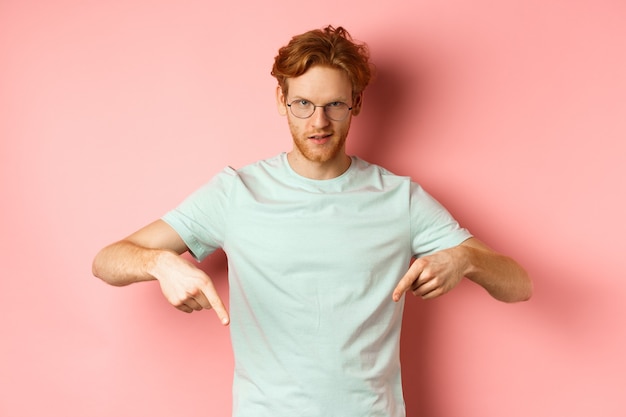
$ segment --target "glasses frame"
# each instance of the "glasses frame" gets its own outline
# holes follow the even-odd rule
[[[346,102],[336,101],[330,102],[324,105],[316,105],[310,101],[306,99],[300,98],[302,99],[295,99],[288,103],[286,103],[286,106],[289,107],[291,114],[295,117],[301,119],[307,119],[313,116],[315,113],[316,108],[320,107],[323,108],[325,116],[330,120],[339,122],[345,120],[348,116],[353,108],[353,106],[349,106]],[[302,117],[295,114],[292,105],[299,101],[307,101],[313,106],[311,114],[305,117]],[[346,106],[347,110],[346,114],[343,118],[339,119],[333,118],[329,116],[327,109],[331,104],[342,104]]]

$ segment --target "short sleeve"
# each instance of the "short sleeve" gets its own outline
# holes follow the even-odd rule
[[[428,255],[440,250],[447,249],[456,246],[472,236],[469,231],[459,225],[459,224],[445,208],[421,187],[419,184],[412,182],[411,187],[410,207],[411,213],[411,229],[412,249],[414,257],[420,257]]]
[[[223,246],[225,231],[227,224],[227,218],[230,192],[237,175],[233,168],[227,167],[214,177],[206,184],[193,193],[175,208],[164,215],[161,219],[169,224],[180,236],[186,244],[190,252],[195,259],[200,261],[217,249]]]

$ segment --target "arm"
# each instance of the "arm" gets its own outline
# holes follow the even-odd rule
[[[121,286],[148,280],[158,280],[164,295],[169,302],[181,311],[189,312],[213,308],[223,324],[228,324],[229,320],[228,314],[209,276],[179,255],[188,250],[185,243],[172,227],[161,220],[157,220],[124,239],[103,248],[93,260],[92,271],[95,276],[112,285]]]
[[[464,276],[486,289],[491,296],[498,300],[506,302],[528,301],[532,294],[532,284],[525,270],[512,259],[495,252],[477,239],[471,238],[456,247],[440,251],[428,256],[416,260],[398,284],[392,295],[394,301],[398,301],[403,293],[410,290],[416,295],[426,299],[434,298],[442,295],[453,289]]]

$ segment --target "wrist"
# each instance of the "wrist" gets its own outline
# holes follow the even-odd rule
[[[460,262],[461,266],[461,270],[464,277],[471,279],[477,273],[479,269],[477,265],[476,259],[477,259],[476,249],[465,245],[459,245],[457,248],[459,252]]]
[[[143,265],[144,269],[144,274],[153,279],[158,280],[162,275],[163,266],[169,262],[168,258],[175,254],[167,250],[159,249],[150,249],[146,252]]]

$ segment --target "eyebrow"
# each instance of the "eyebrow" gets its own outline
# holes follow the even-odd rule
[[[336,102],[340,102],[348,104],[347,103],[347,99],[343,97],[337,97],[339,98],[332,99],[324,104],[325,105]],[[312,103],[314,102],[312,100],[308,98],[303,96],[295,95],[289,100],[290,102],[296,100],[305,100],[310,102]],[[317,104],[314,103],[316,106]]]

